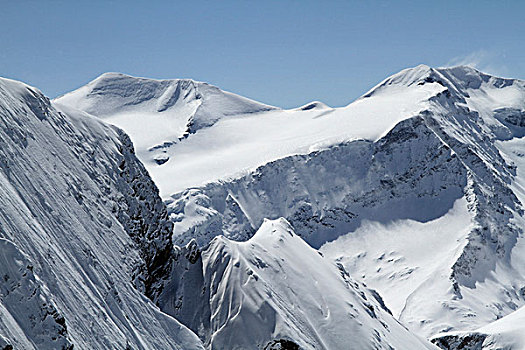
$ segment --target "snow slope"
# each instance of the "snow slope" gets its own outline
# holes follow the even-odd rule
[[[277,109],[274,107],[265,105],[231,93],[223,91],[211,85],[187,79],[157,80],[133,77],[117,73],[106,73],[79,89],[55,99],[55,103],[72,107],[97,116],[112,124],[121,127],[130,135],[140,159],[151,167],[167,161],[171,152],[168,152],[172,146],[190,134],[214,124],[221,119],[226,119],[239,114],[250,114]]]
[[[447,280],[450,274],[450,263],[456,259],[467,241],[467,236],[472,227],[472,216],[468,212],[466,199],[460,197],[448,213],[434,220],[423,222],[412,220],[396,220],[386,223],[375,221],[366,221],[350,235],[345,235],[336,241],[325,244],[322,248],[323,253],[341,263],[357,276],[366,280],[368,284],[382,291],[393,290],[404,292],[384,294],[384,298],[396,317],[400,317],[407,306],[407,295],[412,296],[422,289],[424,294],[416,303],[418,308],[433,308],[435,299],[439,299],[439,292],[446,293],[450,286]]]
[[[304,349],[426,349],[433,348],[431,344],[413,335],[393,318],[384,307],[376,294],[351,278],[343,267],[324,257],[295,234],[289,223],[282,219],[266,220],[250,240],[236,243],[221,236],[215,238],[204,251],[199,252],[193,242],[184,249],[174,270],[180,272],[172,277],[177,282],[163,292],[160,299],[161,308],[175,313],[178,318],[198,332],[205,325],[210,328],[200,333],[211,349],[279,349],[278,345],[288,341]],[[186,305],[191,305],[194,313],[181,310]],[[181,290],[193,290],[193,293],[180,293]],[[170,306],[178,304],[179,308]]]
[[[459,349],[472,350],[476,349],[493,350],[502,350],[521,349],[525,348],[525,308],[523,307],[502,318],[476,330],[467,332],[450,332],[436,335],[431,341],[443,349]]]
[[[0,274],[0,344],[2,348],[31,349],[130,349],[203,349],[198,337],[173,318],[162,313],[145,295],[155,296],[163,286],[160,277],[169,270],[172,247],[170,240],[171,227],[157,190],[144,168],[135,156],[130,140],[122,131],[77,112],[70,114],[56,110],[38,90],[21,83],[0,78]]]

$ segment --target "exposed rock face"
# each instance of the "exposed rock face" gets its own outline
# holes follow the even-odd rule
[[[203,272],[203,265],[201,249],[197,245],[195,241],[191,241],[186,246],[181,248],[177,247],[172,264],[171,271],[171,275],[167,276],[167,282],[164,289],[160,295],[155,299],[155,303],[161,307],[162,311],[176,318],[193,331],[204,341],[210,342],[211,334],[211,311],[209,302],[210,298],[210,288],[207,284]]]
[[[432,340],[432,342],[440,348],[447,350],[482,350],[484,341],[487,336],[486,335],[473,333],[468,335],[462,336],[455,336],[451,335],[438,338]]]
[[[117,218],[127,232],[137,245],[144,263],[139,269],[143,270],[136,276],[143,279],[146,296],[153,298],[163,288],[161,279],[169,273],[173,250],[173,246],[171,242],[172,223],[169,221],[166,209],[158,195],[158,191],[142,164],[138,162],[134,154],[133,146],[127,135],[122,130],[116,130],[121,145],[118,149],[122,156],[119,163],[119,176],[117,183],[122,195],[117,200],[120,206],[116,214]]]

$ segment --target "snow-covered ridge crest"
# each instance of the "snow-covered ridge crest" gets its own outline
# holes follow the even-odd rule
[[[385,136],[376,142],[360,140],[342,144],[308,154],[291,156],[268,163],[242,178],[210,184],[198,189],[190,189],[175,195],[167,202],[170,215],[175,223],[173,240],[178,244],[185,244],[192,238],[204,247],[215,235],[223,234],[232,239],[246,241],[266,218],[286,217],[307,242],[316,247],[341,235],[353,231],[366,219],[374,219],[386,222],[398,218],[409,218],[426,221],[443,215],[452,207],[454,200],[461,197],[466,183],[466,170],[457,158],[425,124],[423,118],[413,118],[401,122]]]
[[[467,90],[474,90],[479,89],[483,90],[490,89],[502,89],[513,86],[520,88],[525,87],[525,81],[517,79],[503,78],[493,76],[482,72],[470,66],[460,66],[435,68],[422,64],[415,67],[405,69],[387,78],[367,92],[360,98],[367,98],[386,90],[395,86],[400,86],[409,87],[413,85],[422,85],[436,82],[456,92],[469,97]]]
[[[202,324],[209,324],[209,333],[201,332],[204,341],[213,349],[280,349],[279,344],[293,344],[301,349],[382,349],[401,348],[428,349],[433,348],[431,344],[411,334],[393,318],[376,294],[351,278],[342,265],[337,265],[304,242],[284,218],[265,220],[255,234],[247,242],[234,242],[222,236],[217,236],[203,252],[195,253],[195,245],[190,243],[179,257],[177,271],[183,275],[173,275],[179,282],[170,289],[165,290],[159,303],[164,310],[174,312],[177,317],[198,332]],[[170,307],[173,302],[183,305],[193,305],[193,313],[186,313]],[[193,293],[179,294],[182,289]]]
[[[159,165],[168,161],[170,148],[188,136],[221,120],[231,118],[237,115],[258,113],[278,109],[219,89],[209,84],[188,79],[180,79],[160,80],[134,77],[119,73],[106,73],[81,88],[57,98],[53,102],[58,105],[81,110],[122,128],[130,135],[140,159],[147,164]]]
[[[136,112],[147,113],[167,113],[172,123],[185,121],[186,125],[180,125],[182,133],[173,136],[183,137],[185,132],[195,132],[201,128],[213,125],[218,120],[224,117],[248,113],[253,113],[271,110],[276,108],[221,90],[213,85],[189,79],[169,79],[159,80],[146,78],[134,77],[120,73],[105,73],[83,87],[59,97],[53,101],[70,106],[102,118],[113,119],[119,114],[126,112],[132,113]],[[183,118],[175,113],[169,112],[176,112],[185,114]],[[148,122],[145,114],[142,122]]]
[[[306,111],[314,109],[332,109],[331,107],[322,102],[318,101],[312,101],[302,106],[297,108],[296,110],[302,111]]]

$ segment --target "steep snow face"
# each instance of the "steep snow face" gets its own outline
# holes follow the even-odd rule
[[[221,236],[215,238],[201,256],[192,248],[195,244],[190,244],[181,260],[186,260],[190,268],[185,270],[201,271],[202,279],[188,278],[178,279],[182,289],[190,285],[195,292],[180,299],[171,288],[164,291],[162,300],[169,303],[170,299],[193,305],[208,305],[194,309],[194,315],[178,313],[182,320],[188,318],[190,325],[196,318],[207,319],[211,331],[204,336],[211,349],[267,349],[284,342],[297,345],[302,349],[381,349],[402,348],[419,349],[432,348],[431,344],[413,335],[396,321],[382,305],[381,299],[374,293],[352,279],[342,265],[337,265],[309,246],[295,233],[289,223],[283,219],[266,220],[252,238],[245,242],[235,242]],[[199,315],[195,310],[204,310],[204,314]],[[196,281],[203,281],[205,286],[199,285]],[[206,289],[204,295],[198,292]]]
[[[117,73],[106,73],[79,89],[55,99],[55,103],[75,108],[94,115],[125,130],[130,136],[137,150],[138,157],[148,166],[161,165],[169,159],[169,148],[191,133],[213,125],[219,120],[236,115],[256,113],[277,109],[274,107],[265,105],[231,93],[223,91],[211,85],[187,79],[157,80],[133,77]]]
[[[345,233],[356,230],[366,219],[388,222],[392,219],[409,219],[427,221],[444,215],[452,206],[455,200],[463,195],[463,189],[467,183],[467,171],[458,159],[425,124],[421,117],[400,122],[392,131],[375,143],[363,140],[350,142],[305,155],[292,156],[272,162],[241,178],[227,182],[211,184],[199,189],[191,189],[174,196],[167,203],[170,216],[175,223],[174,232],[174,241],[182,245],[194,238],[201,245],[206,245],[213,236],[221,234],[236,240],[247,240],[265,218],[286,217],[308,243],[316,247]]]
[[[144,168],[136,158],[129,138],[121,131],[80,113],[68,114],[56,110],[38,90],[12,80],[0,79],[0,283],[0,345],[26,349],[67,348],[93,349],[156,348],[199,349],[203,346],[194,334],[174,319],[162,313],[144,294],[155,297],[163,286],[160,277],[169,272],[172,249],[170,241],[171,227],[157,190]]]
[[[0,306],[0,346],[3,350],[8,347],[28,349],[71,349],[73,346],[69,340],[64,317],[58,312],[52,299],[42,282],[33,272],[34,267],[29,258],[22,253],[13,242],[0,238],[0,275],[2,279],[0,286],[0,295],[2,302]]]
[[[520,349],[525,347],[525,308],[523,306],[516,311],[493,322],[474,330],[466,332],[448,332],[434,336],[432,342],[444,349],[454,349],[460,344],[466,344],[463,349]],[[516,176],[512,179],[511,187],[521,203],[525,203],[525,139],[521,133],[521,136],[506,140],[496,142],[497,147],[510,164],[516,168]],[[510,255],[508,264],[500,264],[492,277],[497,281],[505,280],[507,284],[514,284],[516,288],[516,293],[521,300],[525,298],[524,278],[525,274],[525,242],[522,235],[517,238],[517,242]],[[512,125],[520,131],[523,118],[523,110],[511,114],[513,120]],[[507,290],[499,289],[500,293],[506,294],[507,303],[512,303],[514,298]],[[525,227],[525,221],[522,216],[516,216],[514,219],[520,227]],[[494,292],[487,289],[486,293]]]

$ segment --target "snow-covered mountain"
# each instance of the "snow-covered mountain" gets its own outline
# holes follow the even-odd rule
[[[2,348],[41,349],[159,349],[203,349],[199,335],[208,347],[215,349],[295,349],[342,348],[384,348],[399,347],[432,348],[432,344],[410,332],[392,317],[379,296],[351,278],[342,265],[337,265],[304,242],[284,219],[264,223],[256,235],[247,242],[238,243],[218,237],[203,251],[193,241],[183,249],[171,245],[172,224],[153,184],[143,166],[135,157],[132,144],[125,133],[67,105],[53,104],[37,90],[21,83],[3,79],[0,83],[1,148],[0,267],[0,344]],[[188,330],[173,315],[195,331]]]
[[[21,83],[0,78],[0,348],[5,349],[142,349],[150,348],[203,349],[200,339],[175,319],[161,312],[148,298],[157,295],[163,287],[161,277],[169,271],[173,247],[170,241],[171,226],[155,186],[134,154],[132,144],[124,132],[78,112],[65,113],[54,108],[39,91]]]
[[[523,255],[523,158],[521,138],[525,135],[525,85],[523,81],[493,77],[468,67],[434,69],[423,65],[395,74],[346,107],[331,108],[315,102],[293,110],[273,110],[255,114],[247,113],[221,120],[173,145],[167,152],[171,160],[160,166],[142,159],[160,190],[174,224],[174,242],[183,246],[194,238],[199,246],[205,246],[220,234],[234,240],[249,240],[266,218],[284,217],[307,242],[341,264],[355,277],[377,290],[395,316],[414,331],[427,337],[450,330],[474,330],[508,314],[524,305],[525,272],[521,263]],[[133,135],[134,125],[119,124]]]
[[[211,349],[281,349],[280,345],[285,349],[429,349],[433,346],[421,338],[416,337],[394,319],[377,294],[351,278],[343,266],[325,257],[297,236],[288,222],[283,218],[271,221],[267,220],[247,242],[234,242],[222,236],[216,237],[204,251],[200,252],[193,241],[181,250],[173,271],[172,283],[167,285],[157,302],[165,312],[171,313],[202,336]],[[203,291],[204,296],[194,291]]]
[[[214,125],[217,121],[241,114],[248,114],[277,109],[222,90],[208,84],[188,79],[160,80],[133,77],[118,73],[106,73],[81,88],[55,99],[55,103],[69,106],[97,116],[110,123],[124,128],[131,137],[138,155],[144,163],[161,164],[168,161],[171,147],[189,135],[201,129]]]
[[[316,101],[290,111],[264,105],[192,80],[155,80],[110,73],[50,103],[37,90],[3,79],[1,113],[7,146],[0,149],[4,180],[1,213],[2,273],[11,277],[3,283],[0,324],[0,344],[30,344],[34,347],[93,347],[170,348],[267,349],[414,349],[434,347],[426,338],[441,348],[523,348],[521,320],[525,304],[525,247],[523,243],[525,190],[525,81],[493,77],[468,67],[432,68],[423,65],[392,75],[347,107],[333,108]],[[133,144],[121,130],[107,126],[106,121],[127,131]],[[12,301],[30,294],[26,303]],[[93,346],[93,337],[105,340]],[[46,322],[26,322],[37,317]],[[85,326],[85,319],[99,326]]]
[[[336,109],[324,108],[301,108],[294,110],[269,109],[266,105],[245,105],[244,100],[234,101],[235,107],[231,106],[237,113],[227,118],[222,117],[212,125],[178,140],[183,135],[171,129],[164,117],[168,118],[167,112],[157,112],[151,107],[146,114],[142,103],[126,102],[126,107],[118,112],[119,118],[107,117],[107,111],[97,103],[93,108],[90,102],[107,99],[91,93],[85,99],[80,92],[93,90],[93,84],[99,90],[112,90],[115,84],[104,76],[72,93],[54,100],[55,104],[77,108],[97,116],[97,109],[102,108],[101,118],[122,128],[127,132],[137,148],[137,156],[145,165],[161,192],[163,198],[192,187],[204,185],[209,182],[235,177],[245,174],[268,162],[294,154],[306,154],[344,141],[364,138],[375,140],[387,132],[398,122],[409,117],[423,109],[426,100],[444,88],[438,84],[430,84],[405,89],[401,88],[388,94],[378,94],[372,98],[358,101],[345,108]],[[162,81],[134,78],[121,78],[132,82],[133,91],[141,91],[149,89],[150,84],[159,85]],[[209,110],[216,110],[216,114],[222,115],[222,104],[210,102]],[[160,99],[151,97],[147,105],[155,106]],[[187,113],[178,114],[175,108],[172,115],[174,120]],[[162,158],[164,163],[160,165],[152,159],[158,156]],[[186,105],[183,100],[178,99],[182,107]],[[164,84],[174,84],[171,80]],[[216,92],[220,97],[224,92]]]

